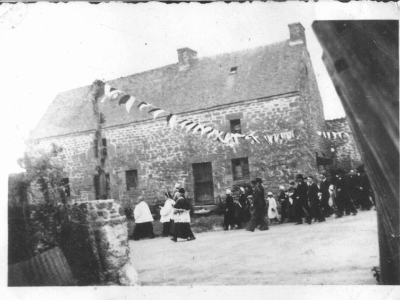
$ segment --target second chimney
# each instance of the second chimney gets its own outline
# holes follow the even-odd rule
[[[179,65],[186,67],[189,67],[190,64],[197,59],[197,52],[189,48],[185,47],[186,48],[182,48],[178,49],[177,48]]]
[[[293,46],[299,44],[306,44],[305,34],[305,30],[301,23],[294,23],[288,25],[290,33],[290,45]]]

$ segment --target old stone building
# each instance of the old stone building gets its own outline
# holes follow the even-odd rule
[[[338,139],[334,140],[328,140],[327,142],[329,146],[333,163],[330,167],[333,170],[340,168],[347,171],[355,169],[362,164],[360,153],[358,149],[351,130],[349,124],[345,118],[339,118],[341,119],[327,120],[326,122],[327,130],[333,132],[344,132],[348,133],[349,137],[345,140]]]
[[[321,99],[307,47],[303,26],[298,23],[289,25],[290,40],[252,49],[209,57],[198,58],[196,52],[188,48],[178,49],[178,63],[106,82],[112,86],[134,96],[138,101],[145,101],[172,112],[180,119],[185,119],[228,132],[254,133],[259,136],[293,130],[296,138],[270,145],[264,141],[256,143],[244,139],[234,146],[226,145],[186,131],[179,127],[172,129],[167,126],[165,114],[153,120],[151,115],[134,108],[127,114],[125,108],[112,100],[101,103],[101,110],[106,116],[106,122],[103,128],[103,142],[107,147],[106,173],[109,180],[109,196],[120,201],[123,206],[130,206],[139,195],[145,195],[150,202],[161,198],[165,186],[170,190],[177,181],[184,186],[197,205],[213,204],[225,195],[225,189],[249,184],[251,179],[257,177],[263,178],[266,188],[275,192],[280,184],[286,183],[298,173],[315,174],[319,171],[315,153],[330,153],[329,144],[315,132],[327,130]],[[46,148],[55,143],[64,148],[64,159],[68,174],[65,175],[70,184],[70,198],[76,200],[97,199],[96,161],[93,149],[93,137],[96,124],[91,104],[87,96],[90,85],[59,94],[50,106],[31,135],[29,144],[30,148]]]

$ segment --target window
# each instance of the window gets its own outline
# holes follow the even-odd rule
[[[63,178],[61,181],[61,182],[63,189],[62,189],[66,197],[70,197],[70,191],[69,178]]]
[[[137,170],[129,170],[125,172],[126,176],[126,183],[127,191],[135,189],[137,189],[138,185],[138,175]]]
[[[250,179],[250,174],[249,169],[248,158],[246,157],[244,158],[242,158],[232,159],[232,168],[233,180],[241,180]]]
[[[237,67],[232,67],[229,74],[236,74],[237,72]]]
[[[230,123],[231,133],[237,133],[241,134],[241,124],[240,119],[233,119],[235,120],[230,120]]]
[[[100,188],[99,175],[95,175],[94,178],[95,195],[96,199],[100,199],[101,197],[100,192]],[[110,177],[108,173],[106,173],[106,192],[105,199],[109,199],[110,197]]]

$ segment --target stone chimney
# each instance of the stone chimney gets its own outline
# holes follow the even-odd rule
[[[178,58],[180,69],[185,69],[189,67],[193,62],[197,60],[197,52],[189,48],[186,47],[184,48],[177,49],[178,54]]]
[[[293,23],[288,25],[290,33],[290,46],[293,46],[299,44],[306,44],[305,31],[305,30],[301,23]]]

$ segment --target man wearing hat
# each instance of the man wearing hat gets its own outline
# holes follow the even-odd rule
[[[357,212],[357,211],[353,204],[352,204],[349,193],[349,183],[346,179],[344,175],[344,170],[340,169],[337,170],[336,181],[336,195],[337,213],[336,218],[341,218],[343,215],[345,210],[347,216],[351,213],[356,216]]]
[[[261,179],[257,180],[261,182],[258,182],[258,184],[256,179],[251,182],[253,189],[253,206],[251,214],[251,218],[248,225],[246,230],[249,231],[254,232],[255,228],[259,225],[260,225],[260,229],[261,231],[269,229],[268,224],[265,219],[264,217],[265,201],[263,197],[263,192],[260,188],[262,182],[262,180]]]
[[[304,178],[302,174],[298,174],[296,177],[297,185],[294,195],[294,199],[295,203],[294,202],[295,214],[295,218],[297,222],[295,225],[298,225],[303,224],[302,218],[305,213],[306,215],[306,219],[307,223],[311,224],[311,212],[307,202],[307,193],[308,187],[304,180]]]

